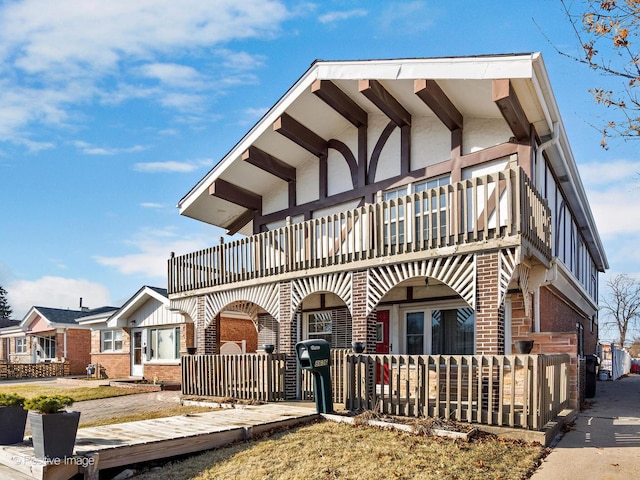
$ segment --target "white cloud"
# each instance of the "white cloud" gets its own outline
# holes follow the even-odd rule
[[[160,209],[164,208],[164,205],[158,203],[150,202],[144,202],[139,205],[144,208],[156,209]]]
[[[210,167],[214,162],[210,159],[201,159],[203,160],[198,160],[186,162],[170,161],[160,162],[143,162],[134,164],[132,168],[135,171],[146,173],[186,173],[194,171],[203,167]]]
[[[123,275],[137,275],[149,278],[160,279],[166,279],[167,269],[167,262],[172,251],[178,255],[203,249],[211,245],[211,236],[196,236],[182,237],[172,228],[165,229],[146,229],[142,230],[126,243],[136,249],[138,252],[117,257],[95,256],[94,259],[101,265],[114,268]]]
[[[430,28],[434,23],[434,11],[428,3],[424,1],[413,1],[409,2],[397,2],[387,3],[385,7],[380,13],[379,22],[380,28],[388,32],[394,32],[402,35],[422,33]],[[416,21],[419,17],[420,21]]]
[[[640,161],[618,160],[604,163],[600,162],[593,162],[580,164],[578,168],[582,179],[586,187],[597,188],[601,186],[609,186],[614,184],[618,187],[623,184],[625,188],[636,188],[640,187]]]
[[[13,310],[14,318],[21,320],[32,306],[41,306],[54,308],[75,309],[79,308],[79,298],[83,297],[83,305],[92,308],[109,305],[111,301],[109,290],[103,285],[88,280],[50,276],[46,276],[33,281],[25,280],[14,281],[5,286],[7,293],[7,298]]]
[[[355,10],[343,11],[335,11],[324,14],[319,17],[319,21],[322,23],[332,23],[338,21],[347,20],[354,17],[364,17],[369,13],[363,9],[353,9]]]
[[[261,66],[261,57],[224,50],[217,53],[215,49],[231,41],[252,38],[270,38],[279,33],[282,23],[292,16],[281,0],[215,0],[204,2],[200,0],[147,0],[107,2],[100,0],[24,0],[0,3],[0,139],[17,143],[23,137],[32,142],[31,149],[48,145],[22,133],[27,127],[37,124],[64,126],[82,123],[74,114],[74,109],[97,101],[114,104],[133,98],[155,101],[166,107],[180,110],[197,104],[201,99],[197,93],[211,92],[227,85],[226,74],[214,60],[204,64],[205,72],[198,71],[187,63],[218,55],[225,69],[245,70]],[[238,82],[255,82],[255,77],[247,73]],[[172,56],[180,60],[166,62]],[[222,76],[222,81],[209,81]],[[94,154],[106,154],[98,150]]]
[[[100,155],[107,156],[120,154],[125,153],[135,153],[143,151],[148,148],[140,145],[136,145],[129,147],[120,148],[108,147],[101,147],[95,146],[83,141],[75,141],[71,143],[83,153],[89,155]]]

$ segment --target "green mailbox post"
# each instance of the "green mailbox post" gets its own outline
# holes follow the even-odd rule
[[[315,400],[317,413],[329,413],[333,412],[332,390],[330,370],[330,344],[326,340],[320,339],[300,341],[295,345],[298,363],[301,369],[311,371],[314,381]]]

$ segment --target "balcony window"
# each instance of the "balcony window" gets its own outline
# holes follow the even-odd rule
[[[123,345],[123,334],[122,330],[106,330],[101,332],[101,352],[118,352],[122,351]]]
[[[415,241],[422,241],[446,235],[447,226],[447,199],[445,193],[418,201],[405,203],[403,197],[410,194],[422,192],[451,184],[449,175],[419,182],[384,192],[383,199],[391,202],[384,211],[384,221],[385,225],[384,234],[385,245],[394,245],[412,242],[415,236]],[[414,224],[405,225],[405,218],[411,218],[412,214],[415,219]]]

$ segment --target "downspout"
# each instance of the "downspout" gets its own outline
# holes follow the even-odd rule
[[[535,183],[538,184],[538,179],[542,178],[543,167],[544,163],[543,152],[550,147],[557,144],[559,135],[559,130],[558,123],[556,120],[553,124],[553,128],[552,137],[548,140],[540,145],[536,150],[536,171],[535,173],[537,178]],[[540,332],[540,285],[538,285],[535,292],[533,292],[534,316],[534,326],[535,332]]]
[[[67,357],[67,331],[66,327],[63,331],[63,359],[66,359]]]

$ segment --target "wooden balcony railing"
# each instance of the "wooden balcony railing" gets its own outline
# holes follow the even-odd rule
[[[444,247],[468,245],[508,237],[515,241],[525,241],[547,260],[551,257],[551,243],[550,213],[547,203],[536,190],[522,169],[517,168],[462,181],[391,200],[379,202],[339,213],[290,225],[199,251],[170,258],[168,264],[168,285],[170,294],[186,292],[223,285],[275,276],[292,272],[335,266],[351,269],[355,267],[354,262],[371,263],[382,257],[406,255]]]

